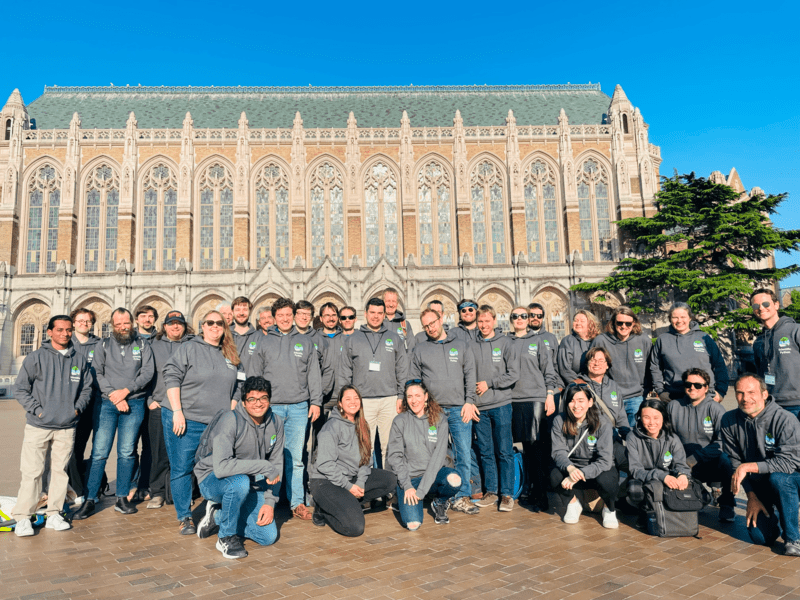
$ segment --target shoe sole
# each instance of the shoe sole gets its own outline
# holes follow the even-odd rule
[[[115,506],[115,511],[125,515],[134,514],[138,512],[138,509],[130,510],[125,510]]]
[[[26,537],[33,536],[35,532],[31,529],[30,531],[26,531],[22,533],[18,533],[16,529],[15,528],[15,533],[17,537]]]
[[[213,527],[209,527],[210,522],[212,516],[216,511],[215,505],[211,506],[207,506],[206,511],[204,516],[197,527],[196,535],[201,539],[204,539],[211,536]]]
[[[239,556],[235,556],[228,554],[225,548],[221,544],[218,540],[216,547],[226,559],[237,560],[248,556],[246,549],[243,555]]]
[[[502,507],[502,506],[498,508],[499,513],[500,512],[511,512],[513,509],[513,507]]]

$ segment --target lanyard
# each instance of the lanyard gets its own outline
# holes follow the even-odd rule
[[[371,332],[365,332],[365,336],[367,340],[372,352],[373,358],[375,358],[380,341],[383,335],[379,332],[369,331]],[[371,343],[369,333],[375,334],[376,332],[378,335],[378,339],[376,343],[374,349]]]

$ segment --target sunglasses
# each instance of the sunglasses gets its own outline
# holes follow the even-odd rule
[[[475,310],[474,308],[470,307],[465,307],[467,308],[463,308],[458,312],[474,312]]]
[[[339,317],[340,320],[345,321],[355,320],[357,316],[353,315],[343,315]]]
[[[422,384],[422,380],[420,379],[414,379],[406,381],[405,386],[407,388],[413,385],[417,385]]]
[[[544,315],[544,313],[529,313],[530,318],[543,319]]]
[[[693,388],[697,390],[703,389],[703,388],[707,387],[707,384],[703,383],[691,382],[686,382],[685,381],[684,386],[685,389],[689,389]]]
[[[523,320],[528,318],[528,314],[526,313],[517,313],[511,315],[511,319],[519,320],[523,319]]]
[[[206,326],[211,327],[211,326],[224,327],[225,323],[223,320],[207,320],[203,322]]]
[[[759,306],[763,307],[764,308],[768,308],[771,306],[772,302],[768,301],[765,301],[765,302],[757,303],[752,304],[752,309],[754,310],[758,310]]]
[[[614,324],[618,327],[632,327],[634,323],[634,321],[622,321],[616,320]]]

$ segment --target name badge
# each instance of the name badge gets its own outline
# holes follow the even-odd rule
[[[380,370],[381,363],[378,361],[371,360],[369,364],[369,371],[379,372]]]
[[[775,385],[776,381],[775,375],[770,374],[766,374],[768,375],[765,375],[764,380],[767,385]]]
[[[239,371],[241,372],[237,372],[237,380],[244,381],[246,380],[246,373]]]

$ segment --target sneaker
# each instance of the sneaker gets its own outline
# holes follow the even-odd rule
[[[437,524],[449,524],[449,519],[447,513],[450,506],[450,501],[447,499],[436,498],[431,504],[431,508],[434,515],[434,522]]]
[[[161,496],[154,496],[148,503],[146,507],[148,509],[159,509],[163,507],[165,503],[165,499]]]
[[[566,510],[565,514],[563,518],[563,522],[567,524],[574,524],[578,523],[580,515],[583,509],[582,504],[576,500],[569,503]]]
[[[199,523],[196,534],[200,539],[204,539],[214,534],[219,530],[219,526],[215,523],[215,514],[219,509],[221,505],[216,503],[207,502],[205,514]]]
[[[602,524],[604,528],[611,529],[619,529],[619,523],[616,515],[616,511],[612,511],[604,506],[602,512]]]
[[[85,501],[85,496],[79,496],[74,499],[73,503],[72,503],[74,508],[78,508],[78,507],[82,506]]]
[[[503,496],[500,503],[498,510],[502,512],[511,512],[514,506],[514,499],[510,496]]]
[[[197,530],[195,526],[191,517],[184,517],[180,522],[180,535],[193,535],[197,533]]]
[[[25,537],[34,535],[32,524],[30,519],[22,519],[16,523],[14,531],[17,537]]]
[[[730,523],[735,521],[735,510],[733,506],[728,505],[726,506],[720,506],[718,517],[718,521]]]
[[[800,557],[800,541],[789,541],[785,543],[784,555],[789,556]]]
[[[225,558],[232,559],[240,559],[248,556],[248,555],[239,536],[233,535],[223,538],[219,538],[216,544],[216,548],[220,551]]]
[[[453,503],[452,508],[457,511],[467,514],[477,514],[481,511],[478,507],[470,502],[470,500],[465,497],[460,497]]]
[[[118,497],[115,506],[115,511],[128,515],[129,514],[133,514],[138,512],[138,509],[125,497]]]
[[[321,527],[325,527],[326,521],[324,516],[319,509],[315,509],[312,515],[312,522],[314,526]]]
[[[72,520],[82,520],[87,518],[93,514],[95,507],[95,503],[92,499],[87,499],[76,513],[73,514]]]
[[[497,495],[491,492],[486,492],[481,499],[475,501],[475,505],[479,507],[486,507],[494,505],[498,503],[499,499]]]
[[[63,531],[71,529],[71,524],[63,518],[62,514],[56,514],[47,517],[45,527],[48,529],[52,529],[58,531]]]

